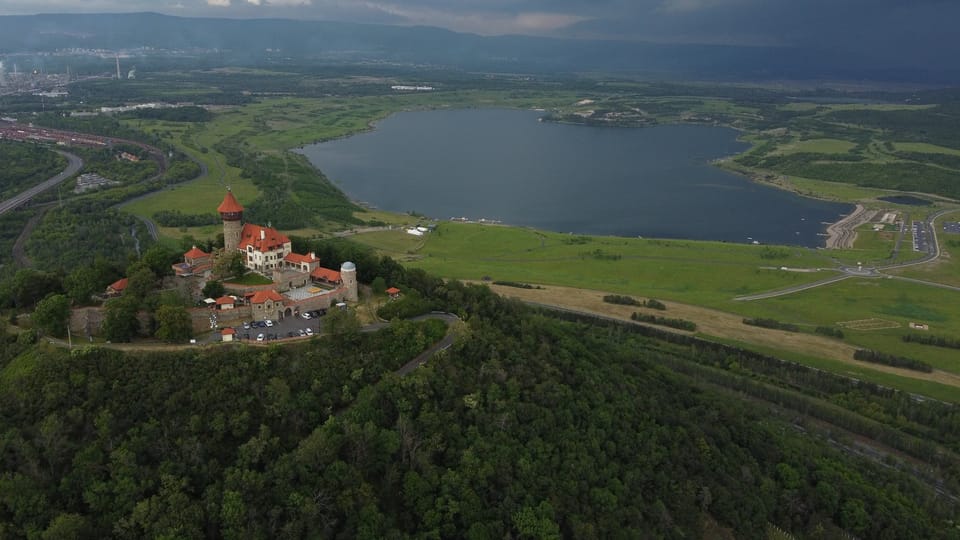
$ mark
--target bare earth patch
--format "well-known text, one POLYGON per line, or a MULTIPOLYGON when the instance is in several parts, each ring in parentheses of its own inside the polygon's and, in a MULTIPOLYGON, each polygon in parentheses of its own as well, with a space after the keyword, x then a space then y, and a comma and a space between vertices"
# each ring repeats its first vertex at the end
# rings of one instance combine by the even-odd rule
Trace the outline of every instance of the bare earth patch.
MULTIPOLYGON (((698 331, 703 334, 783 350, 787 350, 841 362, 858 367, 897 375, 902 377, 935 382, 960 388, 960 375, 939 370, 926 373, 853 360, 856 347, 826 337, 744 325, 742 316, 702 307, 663 301, 667 308, 666 316, 690 320, 698 324, 698 331)), ((623 306, 603 302, 603 296, 610 293, 593 290, 554 286, 548 286, 543 289, 526 289, 488 284, 491 289, 501 296, 593 314, 601 315, 631 322, 630 317, 633 312, 644 312, 661 315, 665 312, 634 306, 623 306)), ((689 335, 692 333, 660 326, 648 325, 662 330, 689 335)))

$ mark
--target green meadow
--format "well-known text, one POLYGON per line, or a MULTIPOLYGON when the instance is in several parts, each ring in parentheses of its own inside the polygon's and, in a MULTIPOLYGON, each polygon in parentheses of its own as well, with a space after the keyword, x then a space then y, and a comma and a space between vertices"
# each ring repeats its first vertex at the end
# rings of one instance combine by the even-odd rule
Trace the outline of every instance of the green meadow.
MULTIPOLYGON (((353 239, 414 266, 448 278, 520 282, 592 289, 641 297, 651 297, 713 308, 747 317, 771 318, 808 328, 843 325, 847 343, 923 360, 942 370, 960 373, 960 357, 956 351, 900 341, 910 322, 929 324, 934 335, 960 336, 960 292, 886 278, 854 278, 784 296, 750 302, 734 301, 737 296, 784 288, 834 276, 834 256, 852 259, 868 250, 817 250, 799 247, 763 246, 682 240, 668 240, 568 235, 522 228, 465 223, 445 222, 423 239, 395 230, 356 235, 353 239), (849 322, 876 319, 875 324, 862 328, 849 322)), ((871 252, 880 256, 885 248, 881 242, 871 252)))

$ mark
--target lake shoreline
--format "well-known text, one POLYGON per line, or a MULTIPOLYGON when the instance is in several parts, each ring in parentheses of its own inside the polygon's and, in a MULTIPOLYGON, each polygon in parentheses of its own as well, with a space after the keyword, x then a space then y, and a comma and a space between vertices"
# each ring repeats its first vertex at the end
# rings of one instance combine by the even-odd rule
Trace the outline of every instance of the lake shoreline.
MULTIPOLYGON (((741 139, 743 131, 731 127, 679 122, 651 126, 665 131, 651 137, 650 130, 604 130, 602 126, 582 126, 575 123, 541 122, 544 111, 506 107, 448 108, 416 107, 390 113, 352 134, 311 145, 304 145, 290 150, 305 157, 357 206, 405 214, 413 211, 442 220, 464 216, 475 222, 487 222, 552 231, 605 236, 703 240, 749 243, 778 244, 820 248, 824 246, 822 222, 837 222, 853 205, 834 210, 821 205, 793 202, 788 198, 772 195, 767 190, 798 196, 803 200, 834 205, 840 201, 814 197, 767 182, 760 177, 723 164, 750 150, 750 143, 741 139), (528 149, 529 159, 519 150, 507 155, 511 166, 520 168, 522 172, 494 172, 480 179, 470 179, 456 173, 457 180, 464 182, 457 191, 480 183, 487 192, 510 193, 505 207, 488 199, 474 203, 444 205, 449 198, 448 184, 425 187, 421 184, 437 183, 430 176, 449 176, 451 171, 471 168, 474 163, 468 158, 465 166, 444 154, 460 152, 458 148, 433 148, 411 151, 393 160, 376 146, 403 129, 403 139, 427 138, 436 143, 432 130, 454 138, 477 122, 475 111, 528 114, 519 119, 501 116, 480 122, 481 130, 489 137, 518 138, 512 133, 518 129, 528 137, 519 138, 515 146, 528 149), (543 178, 552 174, 530 167, 553 153, 545 153, 542 144, 528 139, 543 138, 543 132, 533 132, 531 125, 570 126, 571 132, 545 134, 553 140, 559 137, 559 152, 593 156, 597 146, 605 155, 594 159, 600 170, 585 175, 583 167, 571 172, 568 178, 543 178), (383 166, 388 163, 404 163, 424 156, 410 156, 419 152, 439 160, 448 159, 443 170, 427 170, 405 184, 404 172, 383 166), (376 155, 380 164, 376 167, 368 166, 360 182, 345 182, 344 162, 375 161, 369 155, 376 155), (423 121, 421 115, 403 116, 398 112, 449 113, 457 120, 423 121), (540 208, 545 202, 553 205, 552 212, 566 204, 579 211, 560 214, 559 220, 540 208), (640 179, 641 188, 625 184, 624 167, 632 165, 636 160, 642 168, 630 172, 628 184, 640 179), (373 134, 380 136, 371 143, 344 145, 345 141, 373 134), (601 205, 589 192, 595 186, 605 193, 614 190, 601 205), (399 193, 393 184, 406 185, 402 190, 430 193, 429 200, 407 193, 399 193), (674 216, 662 209, 679 204, 692 209, 674 216), (584 138, 589 145, 563 150, 564 144, 584 138), (735 138, 705 131, 688 131, 701 128, 705 130, 731 130, 735 138), (524 181, 505 186, 502 178, 518 175, 524 181), (621 140, 621 136, 611 137, 608 132, 646 134, 621 140), (640 202, 628 218, 625 200, 640 202), (388 176, 391 181, 374 190, 369 186, 388 176), (603 178, 604 182, 584 184, 583 179, 603 178), (772 211, 774 207, 785 212, 786 219, 772 211), (605 216, 598 221, 588 221, 591 215, 605 216), (506 132, 496 123, 497 118, 503 121, 506 132), (682 153, 685 147, 693 147, 693 153, 682 153), (676 186, 667 191, 656 186, 676 186), (347 153, 347 159, 331 152, 347 153), (572 130, 593 129, 583 134, 572 130), (759 186, 762 190, 750 189, 747 185, 759 186), (610 201, 611 209, 607 212, 606 201, 610 201), (665 135, 668 141, 657 143, 665 135), (531 200, 531 189, 537 195, 531 200)), ((452 144, 475 149, 476 139, 456 140, 452 144)), ((474 194, 467 192, 461 196, 469 200, 474 194)), ((488 159, 502 159, 492 153, 488 159)), ((483 139, 481 149, 490 145, 483 139)))

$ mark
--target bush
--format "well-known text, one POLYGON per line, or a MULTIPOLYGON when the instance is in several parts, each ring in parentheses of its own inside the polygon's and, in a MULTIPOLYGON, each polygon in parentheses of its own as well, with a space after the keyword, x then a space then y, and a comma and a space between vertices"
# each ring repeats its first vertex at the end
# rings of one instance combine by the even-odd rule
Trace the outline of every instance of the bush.
POLYGON ((939 347, 956 349, 960 349, 960 340, 939 336, 931 335, 907 334, 903 336, 901 341, 919 343, 939 347))
POLYGON ((866 349, 858 349, 854 354, 854 359, 869 362, 925 372, 932 372, 932 366, 922 361, 866 349))
POLYGON ((826 336, 840 339, 844 339, 844 333, 838 328, 831 326, 817 326, 814 333, 826 336))
POLYGON ((544 289, 543 287, 519 282, 509 281, 494 281, 493 284, 498 285, 526 289, 544 289))
POLYGON ((697 329, 697 325, 693 322, 685 319, 669 318, 639 313, 634 312, 631 316, 631 319, 635 321, 658 325, 670 327, 683 330, 694 331, 697 329))
POLYGON ((748 325, 772 329, 776 329, 791 332, 798 332, 801 330, 796 325, 789 323, 785 323, 774 319, 764 318, 744 318, 742 322, 748 325))
POLYGON ((638 306, 643 304, 637 300, 632 297, 628 296, 616 295, 607 295, 603 297, 603 301, 607 303, 622 305, 638 306))
POLYGON ((652 309, 663 310, 667 310, 666 305, 656 299, 650 298, 643 303, 643 306, 652 309))

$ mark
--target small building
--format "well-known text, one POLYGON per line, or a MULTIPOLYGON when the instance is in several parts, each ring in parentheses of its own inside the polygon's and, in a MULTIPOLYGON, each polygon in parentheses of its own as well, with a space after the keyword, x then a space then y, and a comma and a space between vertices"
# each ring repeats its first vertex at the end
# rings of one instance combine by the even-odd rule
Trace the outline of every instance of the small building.
POLYGON ((304 255, 293 253, 287 254, 284 258, 284 268, 294 270, 305 273, 310 273, 314 270, 319 267, 319 260, 313 252, 308 253, 310 254, 304 255))
POLYGON ((394 287, 390 287, 385 291, 388 296, 392 299, 398 299, 400 295, 401 292, 399 288, 394 287))
POLYGON ((316 267, 310 274, 311 279, 316 283, 319 283, 329 285, 339 285, 342 281, 341 273, 324 267, 316 267))
POLYGON ((212 255, 201 250, 195 246, 183 255, 184 262, 171 265, 176 275, 180 277, 184 277, 194 275, 205 275, 211 272, 213 267, 212 255))
POLYGON ((251 296, 250 300, 252 315, 255 320, 281 319, 284 309, 284 297, 276 291, 271 289, 258 291, 251 296))
POLYGON ((122 278, 107 286, 106 291, 106 295, 110 297, 117 296, 121 295, 128 285, 128 278, 122 278))
POLYGON ((231 342, 235 339, 236 331, 234 328, 228 327, 221 330, 221 338, 223 342, 231 342))
POLYGON ((236 299, 230 296, 223 296, 216 299, 215 305, 217 310, 233 310, 236 306, 236 299))

